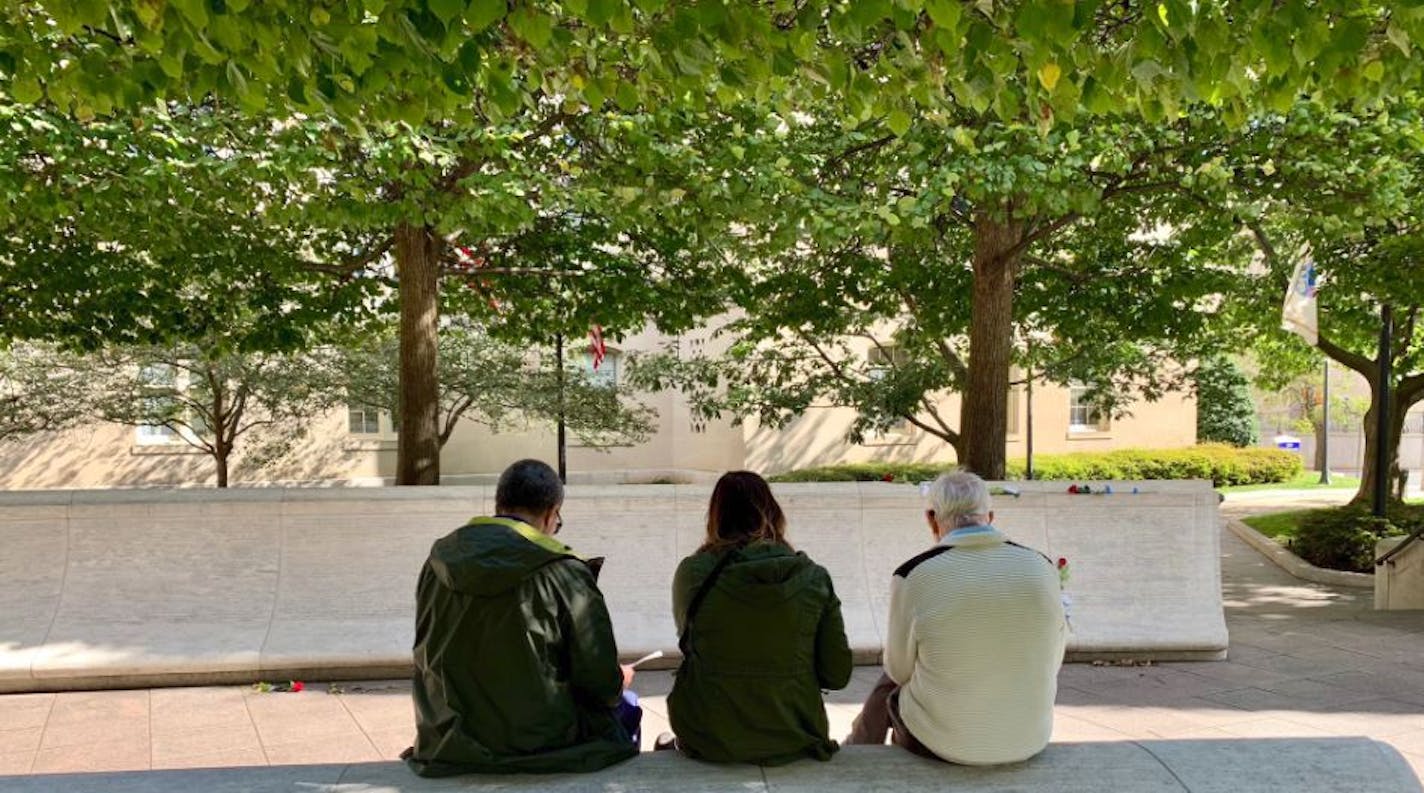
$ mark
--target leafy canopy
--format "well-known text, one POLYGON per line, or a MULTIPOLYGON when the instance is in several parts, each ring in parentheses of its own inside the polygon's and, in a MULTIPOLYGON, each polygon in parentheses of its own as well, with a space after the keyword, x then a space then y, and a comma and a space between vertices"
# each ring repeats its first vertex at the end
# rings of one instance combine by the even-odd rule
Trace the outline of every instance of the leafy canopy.
POLYGON ((1120 3, 1101 0, 769 0, 758 2, 639 0, 343 0, 117 0, 30 0, 0 8, 0 72, 12 97, 22 102, 47 101, 83 119, 162 99, 192 101, 215 94, 253 111, 280 107, 352 118, 421 120, 466 114, 509 115, 548 96, 629 110, 644 102, 833 97, 852 119, 882 118, 897 133, 923 112, 954 105, 1007 119, 1034 120, 1128 111, 1159 120, 1196 101, 1226 108, 1242 121, 1253 106, 1286 107, 1303 93, 1330 100, 1369 99, 1417 81, 1421 71, 1413 47, 1424 38, 1424 9, 1411 2, 1214 0, 1120 3))

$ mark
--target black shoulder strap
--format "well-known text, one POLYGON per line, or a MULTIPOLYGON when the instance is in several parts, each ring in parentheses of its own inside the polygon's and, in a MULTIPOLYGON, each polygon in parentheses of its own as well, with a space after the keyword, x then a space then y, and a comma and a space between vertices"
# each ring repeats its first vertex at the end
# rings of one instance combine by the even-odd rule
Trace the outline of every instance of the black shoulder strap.
POLYGON ((694 594, 689 604, 684 620, 683 630, 679 637, 679 649, 685 658, 689 655, 688 646, 688 638, 694 618, 718 577, 730 563, 734 556, 739 555, 739 549, 733 549, 728 551, 721 557, 694 594))
POLYGON ((923 563, 939 555, 955 548, 955 545, 936 545, 936 546, 906 561, 895 570, 893 575, 898 577, 905 578, 917 567, 923 563))

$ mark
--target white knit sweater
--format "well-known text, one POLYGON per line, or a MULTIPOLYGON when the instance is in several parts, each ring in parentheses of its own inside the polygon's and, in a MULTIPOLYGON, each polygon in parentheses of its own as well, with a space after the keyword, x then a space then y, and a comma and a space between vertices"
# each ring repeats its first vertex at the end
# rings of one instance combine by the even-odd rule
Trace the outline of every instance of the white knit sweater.
POLYGON ((1057 569, 1037 551, 1007 543, 1007 537, 988 525, 954 530, 939 542, 954 549, 902 567, 892 579, 890 617, 884 660, 887 673, 901 686, 899 701, 902 719, 915 738, 946 761, 982 765, 1022 761, 1040 752, 1050 741, 1057 677, 1063 656, 1067 632, 1057 569))

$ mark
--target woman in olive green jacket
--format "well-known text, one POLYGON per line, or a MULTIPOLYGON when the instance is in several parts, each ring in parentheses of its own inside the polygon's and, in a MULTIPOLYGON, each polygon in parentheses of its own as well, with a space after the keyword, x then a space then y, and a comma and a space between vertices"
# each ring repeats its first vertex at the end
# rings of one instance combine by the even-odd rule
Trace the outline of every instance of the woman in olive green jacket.
POLYGON ((828 571, 790 547, 784 537, 786 519, 763 478, 745 471, 727 473, 716 484, 709 507, 706 543, 680 564, 673 582, 673 609, 684 657, 668 701, 670 721, 677 736, 677 747, 690 756, 709 761, 777 765, 805 757, 827 760, 839 747, 830 737, 821 689, 842 689, 849 681, 853 665, 837 598, 828 571))

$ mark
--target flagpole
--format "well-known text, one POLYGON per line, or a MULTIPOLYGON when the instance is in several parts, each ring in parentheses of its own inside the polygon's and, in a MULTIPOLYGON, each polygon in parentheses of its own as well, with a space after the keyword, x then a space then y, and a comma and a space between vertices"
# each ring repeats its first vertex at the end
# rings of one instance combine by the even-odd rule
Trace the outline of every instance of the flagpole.
POLYGON ((1319 485, 1331 485, 1329 442, 1331 429, 1330 422, 1330 362, 1327 356, 1324 366, 1323 379, 1323 412, 1321 446, 1321 467, 1319 485))
POLYGON ((1390 444, 1390 381, 1392 374, 1391 346, 1393 327, 1392 306, 1386 302, 1381 308, 1381 327, 1379 341, 1379 383, 1376 391, 1378 398, 1375 407, 1377 421, 1376 425, 1375 474, 1373 501, 1373 513, 1375 517, 1385 517, 1389 490, 1390 462, 1389 448, 1390 444))
POLYGON ((557 397, 557 470, 561 481, 567 484, 566 410, 565 405, 565 385, 566 375, 564 367, 564 354, 563 333, 556 333, 555 346, 557 397))

